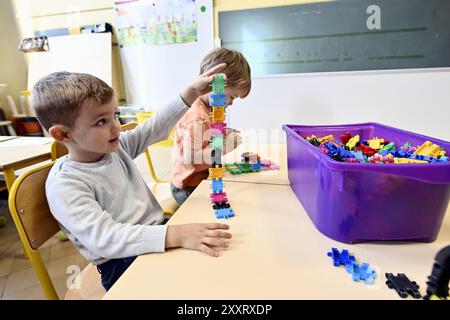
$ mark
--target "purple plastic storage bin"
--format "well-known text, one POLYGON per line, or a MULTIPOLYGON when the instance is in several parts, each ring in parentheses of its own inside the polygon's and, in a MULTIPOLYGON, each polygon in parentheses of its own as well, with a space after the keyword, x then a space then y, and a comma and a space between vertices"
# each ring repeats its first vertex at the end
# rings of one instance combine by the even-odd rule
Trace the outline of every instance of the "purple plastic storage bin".
POLYGON ((306 141, 303 137, 314 135, 320 137, 332 134, 339 140, 341 134, 349 132, 353 135, 359 134, 362 140, 378 137, 384 138, 398 146, 408 142, 414 145, 419 145, 428 140, 441 146, 450 153, 450 143, 429 137, 376 123, 365 123, 361 124, 320 126, 282 125, 287 135, 288 175, 293 190, 317 228, 325 235, 335 240, 346 243, 387 240, 401 240, 425 242, 431 242, 436 239, 447 208, 450 196, 450 163, 422 164, 369 164, 338 162, 330 158, 319 149, 306 141))

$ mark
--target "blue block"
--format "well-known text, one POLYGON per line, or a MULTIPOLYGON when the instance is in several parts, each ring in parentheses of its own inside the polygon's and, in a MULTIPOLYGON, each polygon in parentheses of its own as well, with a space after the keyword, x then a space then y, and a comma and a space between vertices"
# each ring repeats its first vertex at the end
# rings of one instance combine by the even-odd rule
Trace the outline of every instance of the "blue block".
POLYGON ((213 177, 212 181, 212 185, 213 193, 218 193, 223 192, 223 185, 222 178, 218 179, 214 179, 213 177))
POLYGON ((250 164, 252 168, 253 171, 260 171, 262 166, 260 162, 256 162, 258 163, 252 163, 250 164))
POLYGON ((347 265, 351 264, 355 260, 354 256, 350 256, 348 250, 343 249, 342 253, 339 253, 339 250, 336 248, 332 248, 332 251, 327 253, 328 256, 332 257, 333 261, 333 265, 337 267, 341 265, 345 265, 347 269, 347 265))
POLYGON ((227 105, 227 103, 224 99, 228 96, 226 94, 212 93, 209 98, 210 98, 209 100, 210 106, 223 106, 227 105))
POLYGON ((226 219, 230 218, 234 216, 234 213, 232 209, 230 208, 222 208, 224 209, 220 209, 214 210, 217 219, 226 219))
POLYGON ((363 263, 360 267, 359 264, 355 261, 353 261, 350 265, 346 266, 347 272, 349 272, 352 276, 353 281, 358 282, 362 280, 369 284, 373 284, 375 277, 376 279, 376 273, 367 263, 363 263))

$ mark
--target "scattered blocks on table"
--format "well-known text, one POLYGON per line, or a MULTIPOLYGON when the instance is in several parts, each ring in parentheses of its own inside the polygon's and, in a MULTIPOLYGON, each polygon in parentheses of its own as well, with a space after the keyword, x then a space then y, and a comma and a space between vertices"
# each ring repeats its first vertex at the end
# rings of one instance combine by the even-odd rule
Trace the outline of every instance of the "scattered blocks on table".
POLYGON ((418 291, 419 287, 416 282, 410 280, 405 274, 401 273, 396 276, 391 273, 386 273, 385 275, 387 279, 386 284, 390 289, 394 289, 399 295, 400 297, 405 298, 410 294, 413 298, 419 299, 421 296, 420 292, 418 291))

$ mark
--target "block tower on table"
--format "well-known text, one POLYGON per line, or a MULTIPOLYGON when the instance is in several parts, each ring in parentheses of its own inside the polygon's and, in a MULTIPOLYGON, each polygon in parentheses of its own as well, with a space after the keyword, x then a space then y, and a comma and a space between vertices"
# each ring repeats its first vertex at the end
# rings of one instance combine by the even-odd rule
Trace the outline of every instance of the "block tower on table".
POLYGON ((222 152, 224 144, 226 128, 225 117, 225 108, 226 104, 225 99, 227 96, 225 93, 225 86, 226 86, 223 74, 216 74, 212 83, 212 93, 209 102, 212 109, 211 118, 212 116, 212 123, 211 128, 213 133, 211 139, 211 144, 212 148, 211 155, 211 166, 209 169, 209 178, 211 178, 212 184, 211 182, 212 191, 210 198, 215 215, 217 219, 226 219, 234 216, 234 213, 228 202, 227 194, 223 190, 223 184, 222 179, 224 168, 222 165, 222 152))

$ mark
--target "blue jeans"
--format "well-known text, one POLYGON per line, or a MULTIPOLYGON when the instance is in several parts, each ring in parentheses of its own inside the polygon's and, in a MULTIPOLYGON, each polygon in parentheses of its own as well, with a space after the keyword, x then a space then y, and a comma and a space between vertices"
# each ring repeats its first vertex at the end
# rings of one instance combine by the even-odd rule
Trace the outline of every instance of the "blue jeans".
POLYGON ((190 195, 195 189, 197 187, 187 187, 183 189, 178 188, 171 183, 171 191, 172 195, 178 204, 179 205, 181 206, 184 202, 190 195))
MULTIPOLYGON (((126 270, 133 262, 137 257, 133 256, 131 257, 115 259, 110 260, 102 264, 97 266, 97 270, 101 275, 101 280, 102 284, 106 291, 108 291, 126 270)), ((165 218, 161 224, 166 224, 169 219, 165 218)))
POLYGON ((101 275, 101 280, 102 284, 106 291, 108 291, 126 270, 132 263, 136 258, 134 255, 133 257, 114 259, 108 261, 102 264, 97 266, 97 269, 101 275))

